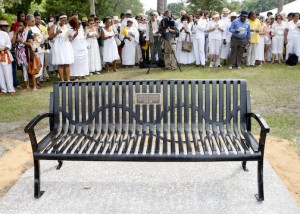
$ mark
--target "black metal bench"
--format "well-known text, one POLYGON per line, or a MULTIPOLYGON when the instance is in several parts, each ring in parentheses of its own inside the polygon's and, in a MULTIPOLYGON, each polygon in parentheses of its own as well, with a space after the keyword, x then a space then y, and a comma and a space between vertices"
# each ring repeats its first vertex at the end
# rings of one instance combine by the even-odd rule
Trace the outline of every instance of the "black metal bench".
POLYGON ((264 200, 263 183, 263 163, 266 135, 270 130, 267 124, 259 115, 250 112, 250 93, 246 88, 246 80, 174 80, 168 81, 156 80, 152 81, 142 80, 140 81, 122 81, 58 82, 54 83, 54 91, 50 95, 50 112, 37 116, 25 128, 25 132, 29 134, 32 146, 34 162, 34 197, 39 198, 43 193, 40 189, 40 160, 58 160, 60 169, 63 160, 90 161, 138 161, 161 162, 196 162, 219 161, 241 161, 243 169, 246 170, 246 161, 258 161, 258 192, 256 196, 259 201, 264 200), (39 121, 49 116, 50 131, 39 143, 36 139, 34 128, 39 121), (251 118, 255 119, 261 127, 259 143, 251 133, 251 118))

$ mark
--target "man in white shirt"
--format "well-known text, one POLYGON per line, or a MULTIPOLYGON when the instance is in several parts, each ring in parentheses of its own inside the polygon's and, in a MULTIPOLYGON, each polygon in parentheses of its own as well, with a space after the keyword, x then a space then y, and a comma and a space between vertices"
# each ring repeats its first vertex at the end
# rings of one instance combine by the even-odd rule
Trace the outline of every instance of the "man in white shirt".
POLYGON ((196 62, 196 67, 199 67, 200 63, 203 68, 205 67, 205 31, 207 27, 207 23, 203 18, 204 12, 200 10, 196 12, 195 17, 196 18, 192 27, 192 37, 193 41, 195 58, 196 62))
POLYGON ((150 45, 151 58, 151 62, 154 63, 156 62, 156 54, 158 54, 159 61, 161 62, 163 61, 162 44, 161 40, 161 36, 159 32, 159 26, 160 22, 157 19, 156 13, 152 12, 150 14, 150 20, 147 24, 146 31, 146 40, 150 45))

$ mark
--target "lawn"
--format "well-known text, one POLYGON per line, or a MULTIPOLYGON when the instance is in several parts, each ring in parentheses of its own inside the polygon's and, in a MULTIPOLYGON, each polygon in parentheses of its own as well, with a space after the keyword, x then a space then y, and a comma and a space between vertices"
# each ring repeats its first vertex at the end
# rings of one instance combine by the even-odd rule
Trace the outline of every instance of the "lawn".
MULTIPOLYGON (((271 128, 271 135, 289 140, 293 142, 297 151, 300 155, 300 99, 299 95, 300 89, 300 65, 292 67, 284 65, 269 64, 261 67, 249 68, 229 70, 226 68, 217 69, 201 68, 196 68, 193 66, 182 66, 183 72, 178 71, 164 71, 160 69, 151 69, 148 76, 145 69, 121 69, 117 72, 112 72, 99 75, 95 75, 88 78, 91 80, 114 80, 147 79, 246 79, 248 86, 251 92, 252 104, 252 111, 259 113, 266 119, 271 128)), ((2 95, 0 98, 0 123, 17 123, 21 126, 23 126, 36 115, 48 111, 49 99, 49 94, 52 90, 52 81, 57 80, 54 76, 51 82, 46 83, 43 88, 35 92, 23 92, 19 91, 14 95, 2 95)))

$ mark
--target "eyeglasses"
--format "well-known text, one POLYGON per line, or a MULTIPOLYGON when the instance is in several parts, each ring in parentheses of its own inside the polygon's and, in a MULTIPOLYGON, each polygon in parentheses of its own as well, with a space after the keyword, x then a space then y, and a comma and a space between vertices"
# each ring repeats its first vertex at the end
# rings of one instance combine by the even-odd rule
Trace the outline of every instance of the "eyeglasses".
POLYGON ((282 18, 276 18, 277 20, 282 18))

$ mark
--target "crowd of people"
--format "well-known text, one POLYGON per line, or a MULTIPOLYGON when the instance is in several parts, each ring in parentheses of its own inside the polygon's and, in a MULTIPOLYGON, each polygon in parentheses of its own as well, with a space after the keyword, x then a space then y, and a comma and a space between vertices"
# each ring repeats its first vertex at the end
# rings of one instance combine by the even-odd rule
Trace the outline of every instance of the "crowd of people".
POLYGON ((188 65, 193 64, 197 67, 221 67, 225 65, 230 69, 236 68, 240 69, 243 62, 248 66, 261 66, 268 62, 281 64, 293 53, 300 57, 300 28, 299 13, 282 14, 274 14, 268 13, 267 17, 263 17, 252 11, 243 11, 239 14, 231 12, 228 8, 224 8, 221 13, 215 12, 210 13, 200 10, 193 14, 187 14, 183 9, 178 19, 174 18, 170 10, 162 14, 152 12, 147 16, 140 14, 133 18, 132 13, 129 9, 120 16, 107 17, 102 20, 94 15, 80 19, 76 13, 69 17, 63 13, 55 17, 50 16, 46 24, 40 13, 29 14, 19 11, 15 21, 11 26, 6 20, 0 20, 0 49, 1 53, 0 74, 0 95, 7 93, 14 94, 16 89, 22 88, 18 82, 17 71, 21 69, 27 90, 31 90, 30 79, 32 82, 32 90, 36 91, 41 87, 43 82, 49 80, 49 75, 57 75, 61 81, 68 81, 88 78, 86 76, 100 74, 104 70, 117 72, 117 60, 123 67, 144 66, 158 66, 164 69, 176 70, 179 65, 188 65), (33 74, 30 67, 36 55, 40 61, 38 71, 33 74))

